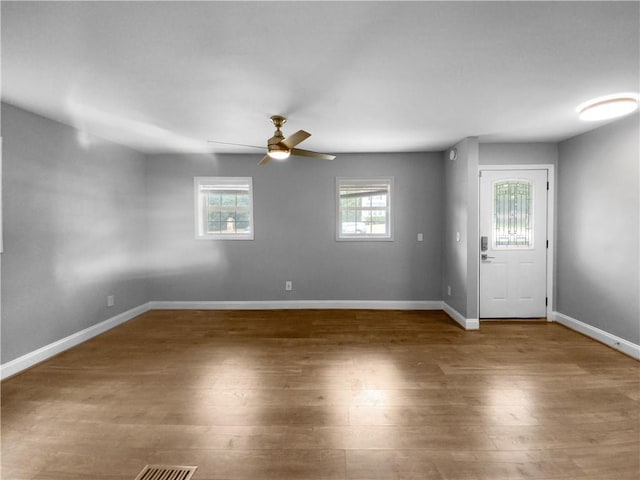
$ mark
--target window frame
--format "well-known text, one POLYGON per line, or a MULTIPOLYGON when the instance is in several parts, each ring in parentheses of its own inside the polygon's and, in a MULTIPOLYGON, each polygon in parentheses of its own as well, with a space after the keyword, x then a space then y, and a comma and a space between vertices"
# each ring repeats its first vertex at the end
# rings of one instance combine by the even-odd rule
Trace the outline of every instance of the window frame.
POLYGON ((254 209, 253 202, 253 182, 251 177, 205 176, 194 177, 194 212, 195 226, 194 232, 196 240, 253 240, 255 231, 254 217, 253 213, 254 209), (203 206, 201 203, 201 186, 206 184, 221 186, 227 185, 232 186, 240 184, 248 187, 249 232, 228 234, 224 233, 204 233, 202 230, 204 220, 203 215, 203 206))
POLYGON ((395 215, 394 211, 395 207, 395 180, 393 176, 385 176, 383 177, 336 177, 335 188, 335 200, 336 204, 335 217, 335 237, 336 241, 344 242, 363 241, 367 242, 374 241, 394 241, 394 223, 395 215), (341 227, 341 220, 340 189, 343 184, 351 184, 373 185, 382 183, 386 183, 388 190, 387 205, 385 209, 387 216, 388 233, 384 234, 343 234, 341 227))

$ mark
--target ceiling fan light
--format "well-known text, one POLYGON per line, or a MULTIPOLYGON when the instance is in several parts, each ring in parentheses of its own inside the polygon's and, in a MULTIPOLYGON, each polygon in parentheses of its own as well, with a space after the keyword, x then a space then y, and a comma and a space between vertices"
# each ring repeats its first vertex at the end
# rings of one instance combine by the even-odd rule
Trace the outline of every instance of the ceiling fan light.
POLYGON ((280 149, 276 150, 275 149, 267 151, 268 156, 276 160, 282 160, 287 159, 290 155, 290 150, 284 149, 280 149))
POLYGON ((626 115, 635 111, 638 109, 638 95, 633 93, 621 93, 597 98, 581 104, 575 109, 579 115, 579 119, 585 121, 597 121, 615 118, 626 115))
POLYGON ((280 126, 287 120, 282 117, 275 116, 272 120, 277 127, 273 137, 268 140, 268 150, 267 155, 271 158, 277 160, 282 160, 287 159, 290 155, 290 149, 280 143, 284 140, 284 136, 281 131, 280 126))

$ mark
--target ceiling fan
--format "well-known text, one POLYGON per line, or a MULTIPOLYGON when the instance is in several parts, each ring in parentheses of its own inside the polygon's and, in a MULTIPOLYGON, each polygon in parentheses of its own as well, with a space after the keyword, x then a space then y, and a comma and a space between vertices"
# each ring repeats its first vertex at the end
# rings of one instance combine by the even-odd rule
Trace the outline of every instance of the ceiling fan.
POLYGON ((326 160, 333 160, 335 155, 321 153, 295 148, 294 147, 312 135, 304 130, 300 130, 286 138, 280 129, 287 121, 286 117, 279 115, 273 115, 270 118, 276 128, 274 136, 268 139, 266 147, 225 142, 209 141, 209 143, 243 146, 255 148, 266 149, 267 153, 257 165, 267 165, 272 159, 283 160, 287 158, 291 155, 308 157, 326 160))

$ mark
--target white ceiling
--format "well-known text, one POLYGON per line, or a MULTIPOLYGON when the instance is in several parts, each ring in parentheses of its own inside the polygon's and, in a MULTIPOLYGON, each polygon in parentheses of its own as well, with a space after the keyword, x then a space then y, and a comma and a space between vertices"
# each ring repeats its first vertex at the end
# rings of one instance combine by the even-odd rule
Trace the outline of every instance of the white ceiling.
POLYGON ((274 130, 268 118, 275 113, 289 116, 284 135, 303 128, 314 135, 300 147, 325 152, 441 151, 467 136, 479 136, 481 142, 558 141, 599 126, 578 121, 575 106, 595 96, 639 90, 640 2, 383 2, 2 2, 1 6, 2 100, 145 152, 187 151, 252 152, 256 150, 209 145, 206 139, 262 146, 274 130))

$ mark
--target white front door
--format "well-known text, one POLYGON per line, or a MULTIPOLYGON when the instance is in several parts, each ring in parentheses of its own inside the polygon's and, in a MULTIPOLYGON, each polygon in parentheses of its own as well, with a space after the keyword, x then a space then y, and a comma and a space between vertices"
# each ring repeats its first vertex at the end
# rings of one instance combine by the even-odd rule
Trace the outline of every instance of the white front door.
POLYGON ((547 201, 548 183, 547 170, 482 170, 480 180, 480 318, 537 318, 546 316, 547 220, 547 201))

